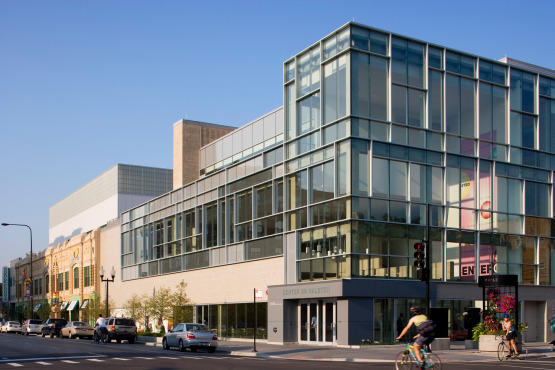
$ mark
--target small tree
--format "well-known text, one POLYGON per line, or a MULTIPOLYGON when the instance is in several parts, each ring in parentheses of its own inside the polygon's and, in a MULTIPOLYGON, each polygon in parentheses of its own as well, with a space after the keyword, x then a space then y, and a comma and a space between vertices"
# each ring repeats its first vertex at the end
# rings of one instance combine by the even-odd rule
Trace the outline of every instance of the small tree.
POLYGON ((186 290, 187 284, 182 280, 177 286, 173 294, 173 301, 174 305, 173 310, 173 314, 174 324, 181 322, 188 322, 192 321, 192 316, 193 310, 190 304, 190 300, 187 295, 186 290))
POLYGON ((37 313, 36 313, 39 318, 44 321, 48 319, 50 317, 51 313, 51 306, 47 301, 43 302, 37 313))
POLYGON ((133 294, 133 296, 129 299, 127 301, 124 305, 124 309, 128 312, 129 316, 137 321, 141 321, 141 312, 142 314, 141 307, 143 303, 143 302, 142 298, 138 295, 137 294, 133 294))
POLYGON ((162 322, 164 318, 168 318, 171 317, 173 308, 173 299, 171 291, 169 288, 159 288, 155 293, 147 302, 149 314, 155 318, 158 322, 162 322))

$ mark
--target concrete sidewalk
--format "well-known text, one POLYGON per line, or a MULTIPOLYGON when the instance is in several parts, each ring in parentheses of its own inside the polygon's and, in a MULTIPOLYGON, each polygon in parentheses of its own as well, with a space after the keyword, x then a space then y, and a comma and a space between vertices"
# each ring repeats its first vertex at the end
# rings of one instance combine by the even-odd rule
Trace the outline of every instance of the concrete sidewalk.
MULTIPOLYGON (((218 351, 226 352, 233 356, 241 356, 300 360, 323 361, 364 362, 393 363, 397 354, 405 348, 406 344, 384 345, 366 345, 355 349, 341 348, 330 346, 310 346, 295 344, 276 345, 257 342, 257 353, 253 352, 252 342, 221 341, 218 351)), ((441 359, 445 363, 468 362, 497 361, 497 354, 480 352, 475 349, 465 350, 463 342, 453 342, 450 350, 440 350, 434 351, 441 359)), ((555 352, 552 352, 552 346, 544 343, 526 343, 523 357, 529 359, 555 357, 555 352)))

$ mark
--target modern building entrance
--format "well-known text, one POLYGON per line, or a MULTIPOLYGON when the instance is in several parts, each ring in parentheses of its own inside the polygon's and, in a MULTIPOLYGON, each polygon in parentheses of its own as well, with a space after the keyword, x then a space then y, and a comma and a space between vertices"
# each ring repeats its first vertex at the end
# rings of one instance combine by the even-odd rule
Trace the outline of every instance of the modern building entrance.
POLYGON ((324 300, 303 300, 299 301, 298 310, 298 339, 299 343, 318 344, 334 344, 337 338, 336 327, 337 322, 336 317, 337 308, 335 299, 328 299, 324 300))

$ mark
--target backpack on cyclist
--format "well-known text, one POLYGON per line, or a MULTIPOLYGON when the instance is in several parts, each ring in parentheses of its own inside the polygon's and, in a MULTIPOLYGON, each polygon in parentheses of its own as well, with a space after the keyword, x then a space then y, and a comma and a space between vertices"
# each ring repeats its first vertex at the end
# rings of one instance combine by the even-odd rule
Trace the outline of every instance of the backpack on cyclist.
POLYGON ((423 322, 417 327, 417 329, 419 334, 424 337, 428 337, 433 336, 436 329, 436 324, 431 320, 427 320, 423 322))

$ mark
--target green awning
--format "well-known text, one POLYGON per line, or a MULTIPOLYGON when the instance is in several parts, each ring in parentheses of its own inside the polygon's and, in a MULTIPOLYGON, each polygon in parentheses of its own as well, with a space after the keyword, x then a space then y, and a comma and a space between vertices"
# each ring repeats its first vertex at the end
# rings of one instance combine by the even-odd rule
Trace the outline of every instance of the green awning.
POLYGON ((63 302, 61 305, 60 311, 65 311, 69 303, 70 302, 63 302))
POLYGON ((39 303, 38 305, 37 303, 34 307, 33 311, 34 313, 38 312, 38 311, 40 308, 42 304, 43 303, 39 303))
POLYGON ((81 305, 80 309, 82 310, 87 309, 89 303, 89 299, 84 299, 81 305))

